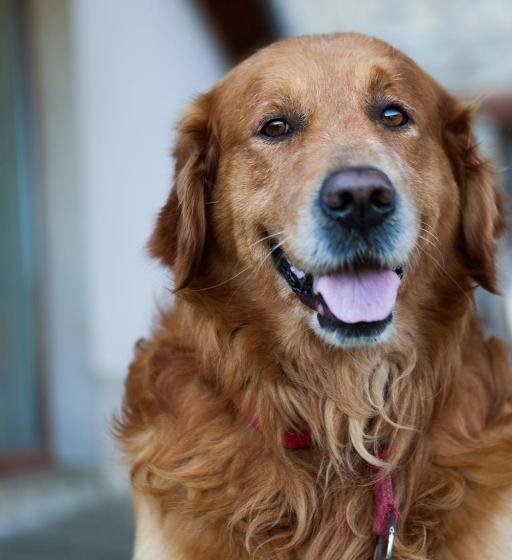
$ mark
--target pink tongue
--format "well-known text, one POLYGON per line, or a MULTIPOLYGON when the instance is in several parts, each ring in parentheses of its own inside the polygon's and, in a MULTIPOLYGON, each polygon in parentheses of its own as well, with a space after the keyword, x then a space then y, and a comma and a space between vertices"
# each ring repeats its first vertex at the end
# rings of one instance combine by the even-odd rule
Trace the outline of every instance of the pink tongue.
POLYGON ((334 316, 345 323, 372 322, 386 319, 392 311, 396 301, 400 280, 397 274, 393 271, 368 271, 349 273, 322 276, 314 280, 314 290, 322 296, 324 301, 334 316))

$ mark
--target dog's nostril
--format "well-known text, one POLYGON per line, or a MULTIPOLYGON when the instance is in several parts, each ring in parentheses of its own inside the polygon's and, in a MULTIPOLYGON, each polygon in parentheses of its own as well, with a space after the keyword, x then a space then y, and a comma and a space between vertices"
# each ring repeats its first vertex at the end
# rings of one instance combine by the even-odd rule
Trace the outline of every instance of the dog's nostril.
POLYGON ((350 209, 354 202, 354 197, 348 192, 343 192, 339 198, 339 204, 338 206, 339 210, 344 211, 350 209))
POLYGON ((381 210, 385 210, 389 209, 393 202, 393 193, 391 189, 387 187, 386 188, 382 187, 383 188, 377 188, 373 190, 370 196, 370 203, 378 209, 381 210))
POLYGON ((353 194, 347 191, 337 191, 328 192, 323 196, 323 200, 324 204, 333 210, 343 212, 349 210, 353 205, 355 201, 353 194))

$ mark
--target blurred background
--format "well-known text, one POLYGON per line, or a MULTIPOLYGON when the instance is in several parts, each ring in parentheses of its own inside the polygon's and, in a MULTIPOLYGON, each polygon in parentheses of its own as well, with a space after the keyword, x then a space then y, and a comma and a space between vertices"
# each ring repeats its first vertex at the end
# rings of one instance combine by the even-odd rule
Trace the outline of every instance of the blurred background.
MULTIPOLYGON (((455 94, 467 99, 479 98, 478 132, 484 151, 495 161, 502 186, 512 192, 512 2, 503 0, 253 0, 0 0, 0 559, 5 560, 118 560, 130 558, 132 527, 127 473, 110 434, 110 419, 121 403, 123 381, 135 339, 149 333, 156 302, 169 298, 165 274, 147 258, 144 247, 156 213, 169 188, 173 165, 168 155, 178 117, 191 97, 208 89, 232 65, 261 46, 287 35, 357 30, 386 40, 403 50, 455 94)), ((512 314, 512 251, 506 239, 500 255, 504 299, 479 294, 479 305, 489 330, 508 338, 512 314)))

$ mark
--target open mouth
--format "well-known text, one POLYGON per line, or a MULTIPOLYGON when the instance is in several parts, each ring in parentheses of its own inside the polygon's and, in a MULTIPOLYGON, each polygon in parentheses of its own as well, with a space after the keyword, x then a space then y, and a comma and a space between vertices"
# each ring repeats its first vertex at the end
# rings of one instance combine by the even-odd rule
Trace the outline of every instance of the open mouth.
POLYGON ((292 264, 283 251, 276 243, 271 243, 272 255, 277 269, 303 304, 317 312, 317 318, 321 327, 339 333, 343 338, 378 337, 392 321, 392 314, 396 301, 401 280, 403 276, 403 269, 399 266, 392 269, 382 267, 379 263, 370 261, 360 261, 335 272, 318 274, 305 271, 292 264))

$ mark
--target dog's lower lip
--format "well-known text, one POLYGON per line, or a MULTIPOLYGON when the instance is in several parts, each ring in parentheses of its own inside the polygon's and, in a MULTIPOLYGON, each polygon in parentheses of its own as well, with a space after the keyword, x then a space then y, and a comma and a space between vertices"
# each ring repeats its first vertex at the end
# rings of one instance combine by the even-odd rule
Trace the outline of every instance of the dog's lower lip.
MULTIPOLYGON (((271 243, 272 256, 277 269, 303 304, 317 312, 317 318, 320 326, 329 330, 338 330, 345 338, 368 337, 375 337, 382 333, 392 320, 392 313, 382 320, 370 321, 361 321, 354 323, 349 323, 341 320, 333 314, 323 299, 321 294, 315 292, 313 288, 313 274, 300 269, 291 263, 280 246, 276 243, 271 243)), ((398 266, 392 269, 401 280, 404 274, 402 266, 398 266)), ((359 268, 371 269, 372 265, 367 263, 363 265, 359 263, 359 268)), ((376 263, 372 268, 380 268, 376 263)))
POLYGON ((324 328, 338 332, 347 338, 371 337, 375 337, 380 335, 392 321, 392 314, 381 321, 350 323, 346 323, 333 316, 327 308, 327 313, 318 313, 317 318, 320 325, 324 328))

